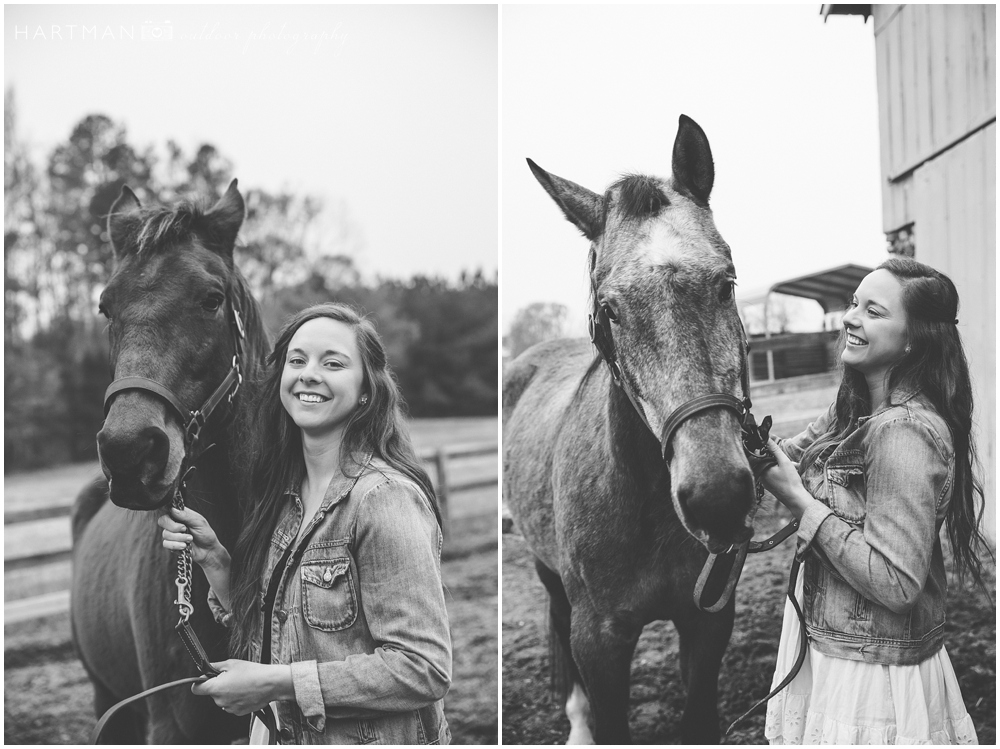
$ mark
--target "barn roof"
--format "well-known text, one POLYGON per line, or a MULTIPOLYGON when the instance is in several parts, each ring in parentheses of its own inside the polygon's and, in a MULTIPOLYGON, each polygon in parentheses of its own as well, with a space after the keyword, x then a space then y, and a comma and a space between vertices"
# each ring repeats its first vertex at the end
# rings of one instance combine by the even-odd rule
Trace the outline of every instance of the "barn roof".
POLYGON ((837 267, 774 284, 770 288, 768 293, 778 293, 812 299, 818 302, 826 313, 842 309, 850 300, 859 283, 873 269, 853 264, 846 264, 837 267))

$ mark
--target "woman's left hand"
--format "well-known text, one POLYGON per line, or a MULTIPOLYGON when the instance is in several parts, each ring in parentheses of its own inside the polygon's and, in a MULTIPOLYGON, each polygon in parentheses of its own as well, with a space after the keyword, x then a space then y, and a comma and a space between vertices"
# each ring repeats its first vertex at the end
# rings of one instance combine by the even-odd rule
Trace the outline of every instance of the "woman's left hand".
POLYGON ((217 676, 192 686, 192 692, 197 695, 211 697, 220 708, 234 715, 247 715, 275 700, 295 699, 292 684, 291 667, 286 665, 266 665, 235 659, 211 664, 223 673, 217 676))
POLYGON ((793 513, 796 518, 800 518, 805 509, 805 505, 812 499, 805 488, 796 467, 772 438, 768 439, 768 448, 777 461, 777 465, 764 472, 761 478, 763 485, 780 502, 793 513))

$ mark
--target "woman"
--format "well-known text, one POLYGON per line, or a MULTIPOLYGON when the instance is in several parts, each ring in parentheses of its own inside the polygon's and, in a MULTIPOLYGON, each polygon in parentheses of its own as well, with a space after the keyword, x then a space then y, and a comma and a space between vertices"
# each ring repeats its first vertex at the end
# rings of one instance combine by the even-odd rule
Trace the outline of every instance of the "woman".
MULTIPOLYGON (((440 574, 441 520, 429 479, 417 461, 402 418, 400 397, 380 340, 371 323, 343 305, 325 304, 304 309, 284 326, 268 362, 255 423, 250 432, 250 467, 243 529, 231 558, 203 517, 188 509, 160 517, 165 549, 189 548, 211 584, 209 600, 217 619, 231 628, 231 659, 214 665, 224 673, 192 688, 231 713, 245 715, 274 702, 282 743, 449 743, 450 733, 443 712, 443 698, 450 684, 451 643, 440 574)), ((261 723, 255 721, 250 742, 264 740, 261 723)))
MULTIPOLYGON (((943 642, 947 580, 938 530, 946 522, 955 565, 983 586, 977 548, 983 540, 977 524, 982 511, 982 491, 973 474, 975 451, 971 436, 972 396, 966 360, 957 327, 958 292, 948 277, 914 260, 890 259, 862 280, 844 318, 843 378, 836 401, 826 414, 793 439, 769 444, 779 463, 764 475, 765 486, 800 520, 796 557, 804 562, 795 597, 803 604, 809 643, 803 668, 789 686, 769 702, 765 732, 770 743, 979 743, 943 642)), ((774 684, 791 669, 798 650, 799 623, 789 602, 786 606, 774 684)))

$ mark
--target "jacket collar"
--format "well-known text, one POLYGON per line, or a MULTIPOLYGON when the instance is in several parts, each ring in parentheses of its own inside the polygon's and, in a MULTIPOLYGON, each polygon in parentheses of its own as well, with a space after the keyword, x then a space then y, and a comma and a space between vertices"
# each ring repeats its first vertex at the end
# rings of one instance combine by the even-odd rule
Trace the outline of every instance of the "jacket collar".
MULTIPOLYGON (((353 464, 347 473, 339 472, 332 478, 326 490, 318 512, 322 514, 345 499, 350 493, 359 478, 368 471, 372 462, 373 454, 369 449, 357 455, 351 462, 353 464)), ((300 495, 302 476, 298 476, 284 494, 299 499, 300 495)))
POLYGON ((897 388, 890 396, 887 400, 886 404, 870 415, 858 418, 858 425, 860 426, 869 420, 894 407, 897 407, 906 403, 918 396, 921 392, 916 388, 897 388))

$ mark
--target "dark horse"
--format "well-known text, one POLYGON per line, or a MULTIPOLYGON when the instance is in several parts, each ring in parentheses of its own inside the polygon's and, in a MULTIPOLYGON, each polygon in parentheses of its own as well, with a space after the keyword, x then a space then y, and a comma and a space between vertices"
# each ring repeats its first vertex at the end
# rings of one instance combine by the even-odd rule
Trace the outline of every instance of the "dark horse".
MULTIPOLYGON (((186 444, 180 417, 165 399, 146 389, 127 389, 114 395, 98 438, 100 461, 107 480, 96 482, 79 494, 73 508, 73 569, 71 619, 75 645, 95 688, 95 711, 98 716, 116 702, 148 688, 198 673, 173 628, 178 621, 175 556, 163 550, 156 518, 169 503, 179 482, 186 444)), ((268 346, 258 306, 232 259, 234 245, 246 208, 234 180, 225 195, 209 210, 185 203, 174 208, 144 207, 126 186, 111 210, 107 225, 114 252, 114 271, 101 298, 101 312, 108 318, 113 376, 146 378, 162 385, 191 410, 199 408, 227 376, 233 363, 238 333, 234 310, 242 317, 246 333, 241 367, 243 379, 254 380, 268 346)), ((210 698, 196 697, 185 686, 158 693, 115 716, 103 734, 107 743, 229 743, 246 734, 248 722, 218 710, 210 698)), ((226 547, 232 549, 240 524, 234 478, 235 432, 247 400, 245 390, 217 408, 202 431, 200 447, 211 446, 196 460, 187 480, 186 504, 206 516, 226 547)), ((207 581, 195 564, 191 599, 195 608, 191 623, 214 662, 228 657, 226 630, 215 623, 206 605, 207 581)))
POLYGON ((553 682, 561 691, 571 723, 570 743, 628 743, 629 664, 643 627, 653 620, 672 619, 680 637, 680 665, 688 693, 680 729, 685 743, 718 743, 717 683, 721 661, 732 630, 735 606, 732 598, 719 613, 704 613, 693 604, 694 585, 708 554, 747 540, 752 533, 748 520, 755 496, 752 474, 741 444, 740 418, 731 410, 713 407, 688 418, 659 444, 668 416, 693 398, 715 392, 741 397, 744 337, 733 298, 734 270, 729 247, 717 231, 708 202, 715 176, 708 140, 697 123, 682 115, 673 150, 672 179, 626 175, 602 196, 530 164, 535 176, 568 218, 590 240, 589 269, 598 339, 615 352, 617 370, 635 405, 586 341, 557 340, 532 347, 509 365, 503 381, 504 492, 516 524, 536 558, 537 571, 549 593, 553 682))

